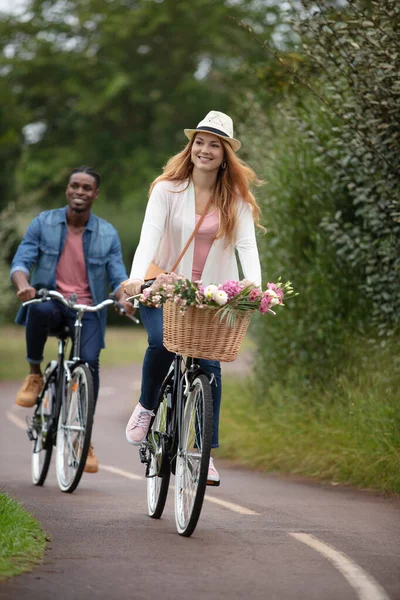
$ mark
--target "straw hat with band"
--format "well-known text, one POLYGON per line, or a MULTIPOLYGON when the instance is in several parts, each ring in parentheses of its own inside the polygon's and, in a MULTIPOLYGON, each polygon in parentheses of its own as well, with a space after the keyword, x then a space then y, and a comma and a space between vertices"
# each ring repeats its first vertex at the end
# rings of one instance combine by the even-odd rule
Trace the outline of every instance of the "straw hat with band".
POLYGON ((220 137, 230 144, 230 145, 235 152, 241 147, 241 142, 233 137, 233 123, 231 118, 224 113, 217 111, 210 111, 202 121, 201 120, 195 129, 184 129, 185 135, 191 140, 196 132, 208 132, 220 137))

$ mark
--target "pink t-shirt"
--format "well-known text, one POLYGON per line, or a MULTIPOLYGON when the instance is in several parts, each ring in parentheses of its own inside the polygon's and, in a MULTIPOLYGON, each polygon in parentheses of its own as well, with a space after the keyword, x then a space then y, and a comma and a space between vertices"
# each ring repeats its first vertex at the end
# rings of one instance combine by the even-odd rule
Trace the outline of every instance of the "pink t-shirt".
POLYGON ((93 301, 89 285, 83 250, 83 232, 75 233, 68 229, 65 245, 57 266, 56 273, 56 289, 68 299, 72 293, 77 293, 79 303, 91 305, 93 301))
MULTIPOLYGON (((194 247, 194 251, 192 271, 192 281, 200 280, 208 254, 217 234, 219 227, 219 210, 217 209, 205 216, 201 225, 195 236, 194 247)), ((196 225, 200 218, 200 215, 196 215, 196 225)))

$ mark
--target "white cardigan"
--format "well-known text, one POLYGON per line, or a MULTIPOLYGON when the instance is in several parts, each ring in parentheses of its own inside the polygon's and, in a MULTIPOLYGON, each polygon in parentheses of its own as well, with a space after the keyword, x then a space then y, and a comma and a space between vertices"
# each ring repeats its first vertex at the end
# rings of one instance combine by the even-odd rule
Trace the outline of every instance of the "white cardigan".
MULTIPOLYGON (((129 278, 143 279, 152 260, 166 271, 171 270, 195 227, 195 198, 193 182, 187 187, 187 181, 183 182, 160 181, 154 187, 149 199, 141 232, 140 241, 135 253, 129 278)), ((236 247, 245 278, 261 286, 261 271, 251 206, 239 199, 237 204, 238 218, 238 225, 234 244, 226 246, 223 238, 215 239, 211 247, 201 276, 204 285, 222 283, 227 280, 238 280, 239 276, 235 253, 236 247)), ((193 240, 175 271, 179 274, 183 274, 190 280, 192 272, 194 244, 193 240)))

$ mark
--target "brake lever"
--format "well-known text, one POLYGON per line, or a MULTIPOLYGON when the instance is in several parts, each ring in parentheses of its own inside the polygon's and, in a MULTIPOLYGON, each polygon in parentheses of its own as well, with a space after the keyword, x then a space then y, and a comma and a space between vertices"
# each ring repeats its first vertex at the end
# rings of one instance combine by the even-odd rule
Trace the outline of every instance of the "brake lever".
POLYGON ((72 307, 77 301, 77 295, 74 291, 74 293, 72 293, 68 301, 69 305, 72 307))
POLYGON ((48 296, 48 290, 45 288, 39 288, 41 289, 37 290, 35 297, 35 299, 42 299, 42 301, 45 301, 47 296, 48 296))
POLYGON ((138 319, 132 315, 129 314, 123 307, 115 298, 115 296, 114 295, 115 306, 117 307, 120 314, 128 318, 134 322, 134 323, 138 324, 140 323, 139 319, 138 319))

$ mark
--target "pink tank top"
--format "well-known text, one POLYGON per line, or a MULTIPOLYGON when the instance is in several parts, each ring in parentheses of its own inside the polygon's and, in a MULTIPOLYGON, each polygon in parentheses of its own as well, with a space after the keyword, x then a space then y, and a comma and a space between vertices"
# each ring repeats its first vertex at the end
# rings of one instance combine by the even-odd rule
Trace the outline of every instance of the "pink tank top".
MULTIPOLYGON (((219 229, 219 210, 217 209, 205 216, 201 225, 195 236, 193 264, 192 269, 192 281, 200 280, 209 251, 219 229)), ((196 224, 199 220, 201 215, 196 215, 196 224)))
POLYGON ((83 250, 83 232, 77 233, 68 230, 64 248, 58 263, 56 271, 56 289, 68 299, 72 293, 76 292, 78 297, 78 302, 84 304, 92 305, 93 301, 89 285, 83 250))

